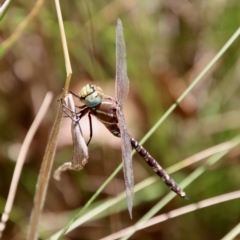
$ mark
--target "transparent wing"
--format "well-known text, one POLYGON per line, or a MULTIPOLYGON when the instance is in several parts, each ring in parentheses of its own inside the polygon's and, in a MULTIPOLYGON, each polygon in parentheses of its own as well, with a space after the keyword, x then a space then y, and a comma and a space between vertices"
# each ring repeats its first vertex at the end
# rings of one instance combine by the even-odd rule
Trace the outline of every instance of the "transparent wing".
POLYGON ((71 94, 68 94, 64 100, 63 103, 64 103, 63 107, 64 106, 63 110, 72 120, 71 128, 73 145, 73 154, 72 161, 70 162, 66 162, 57 169, 54 173, 54 177, 56 180, 60 180, 61 174, 63 171, 70 170, 74 170, 78 171, 82 169, 87 162, 88 160, 88 149, 84 139, 82 133, 77 114, 75 112, 75 107, 73 99, 71 94))
POLYGON ((126 190, 127 201, 129 213, 131 218, 132 218, 132 210, 134 194, 134 180, 132 162, 132 158, 131 153, 132 149, 129 135, 126 128, 125 123, 124 117, 119 108, 117 110, 118 124, 120 129, 122 144, 122 155, 123 165, 124 175, 126 190))
POLYGON ((71 131, 72 131, 73 150, 72 164, 74 170, 81 170, 87 162, 88 157, 88 149, 82 134, 81 128, 79 122, 76 122, 72 121, 71 131))
POLYGON ((118 19, 116 29, 116 73, 115 90, 115 94, 118 105, 117 112, 118 123, 120 130, 122 142, 122 155, 124 175, 126 190, 128 208, 131 219, 132 217, 132 210, 134 194, 134 181, 132 163, 132 158, 131 153, 132 149, 128 132, 126 128, 124 116, 122 112, 122 107, 124 101, 127 97, 129 89, 129 81, 127 75, 126 52, 124 37, 123 32, 122 23, 120 19, 118 19))
POLYGON ((116 74, 115 91, 115 95, 118 102, 121 107, 123 102, 127 97, 129 89, 129 81, 127 75, 126 53, 126 51, 124 37, 123 32, 122 23, 120 19, 118 19, 116 29, 116 74))
POLYGON ((82 169, 87 162, 88 156, 88 149, 82 134, 82 131, 79 122, 79 120, 75 113, 75 105, 73 99, 72 94, 68 94, 68 105, 72 112, 72 118, 73 118, 71 126, 72 137, 73 145, 73 154, 72 163, 73 167, 75 170, 79 170, 82 169))

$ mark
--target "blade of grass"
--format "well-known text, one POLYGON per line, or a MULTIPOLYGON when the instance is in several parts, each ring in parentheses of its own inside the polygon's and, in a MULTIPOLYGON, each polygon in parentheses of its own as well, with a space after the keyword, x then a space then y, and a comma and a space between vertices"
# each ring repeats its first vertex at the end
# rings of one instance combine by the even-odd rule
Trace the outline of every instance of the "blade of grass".
POLYGON ((240 230, 240 223, 236 225, 228 234, 224 236, 221 240, 226 240, 239 239, 235 237, 239 236, 240 230))
POLYGON ((19 180, 22 170, 23 166, 29 147, 38 128, 44 117, 45 116, 54 95, 50 92, 48 92, 45 97, 41 107, 40 108, 37 115, 34 120, 24 140, 20 151, 18 157, 14 171, 7 200, 4 211, 1 218, 0 227, 0 239, 2 236, 2 234, 4 230, 9 217, 9 214, 11 211, 16 193, 17 188, 19 180))
POLYGON ((59 2, 59 0, 55 0, 55 4, 57 13, 60 30, 61 37, 63 49, 64 56, 66 69, 67 73, 67 76, 64 89, 63 96, 64 98, 68 92, 70 82, 72 74, 72 70, 70 60, 68 49, 65 32, 62 17, 61 10, 59 2))
POLYGON ((38 239, 37 236, 37 229, 41 212, 44 204, 47 189, 50 175, 54 158, 58 136, 59 131, 62 117, 63 113, 61 104, 59 104, 57 115, 53 126, 45 152, 43 159, 42 165, 40 171, 36 186, 36 191, 34 199, 34 205, 31 216, 30 220, 30 224, 27 239, 29 240, 38 239))
MULTIPOLYGON (((56 118, 49 139, 44 156, 40 172, 37 183, 37 187, 36 192, 34 199, 34 207, 31 216, 28 236, 28 240, 37 239, 38 234, 37 233, 37 228, 39 221, 40 215, 42 211, 46 195, 48 184, 53 162, 55 155, 56 146, 60 127, 61 121, 63 114, 62 106, 60 103, 59 105, 56 118)), ((72 73, 66 38, 63 23, 61 11, 60 6, 58 0, 55 0, 56 8, 59 24, 62 42, 65 62, 67 75, 66 77, 65 86, 63 94, 63 97, 65 97, 68 91, 72 73)))
POLYGON ((233 141, 229 141, 222 143, 209 148, 198 153, 190 157, 185 159, 182 161, 175 164, 168 168, 168 171, 169 173, 176 172, 181 169, 188 166, 192 165, 192 164, 204 159, 218 152, 224 151, 225 150, 229 150, 235 146, 232 142, 233 141))
POLYGON ((0 22, 2 20, 9 7, 10 3, 11 5, 12 0, 6 0, 0 8, 0 22))
MULTIPOLYGON (((188 213, 204 208, 218 204, 228 201, 233 200, 240 198, 240 191, 237 191, 233 192, 217 196, 217 197, 210 198, 196 203, 173 210, 167 213, 162 214, 148 220, 139 230, 142 229, 158 224, 165 221, 182 215, 188 213)), ((113 240, 118 239, 130 233, 134 230, 134 226, 133 226, 126 228, 119 231, 103 238, 99 239, 100 240, 113 240)), ((232 237, 225 239, 221 239, 224 240, 230 240, 234 238, 233 234, 232 237)))

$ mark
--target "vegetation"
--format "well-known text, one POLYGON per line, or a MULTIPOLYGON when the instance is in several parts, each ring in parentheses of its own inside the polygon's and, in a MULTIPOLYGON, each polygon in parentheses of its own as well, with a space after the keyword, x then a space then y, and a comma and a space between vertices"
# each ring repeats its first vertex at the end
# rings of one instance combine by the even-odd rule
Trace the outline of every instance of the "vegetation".
MULTIPOLYGON (((61 1, 61 7, 73 74, 70 87, 71 91, 78 93, 85 84, 92 83, 101 86, 106 95, 114 95, 115 61, 115 27, 117 18, 122 18, 127 52, 128 74, 130 81, 130 92, 124 107, 124 111, 129 132, 139 141, 168 110, 209 63, 239 27, 240 17, 240 2, 236 0, 229 1, 194 1, 190 2, 174 1, 61 1)), ((12 43, 8 42, 34 7, 30 1, 13 1, 1 21, 0 36, 1 41, 0 52, 1 57, 0 70, 0 164, 1 170, 0 193, 0 207, 3 212, 19 150, 47 92, 52 91, 55 97, 31 144, 19 183, 13 210, 2 239, 25 239, 32 209, 37 180, 43 156, 53 124, 66 77, 66 72, 58 21, 54 3, 39 1, 38 11, 12 43)), ((211 198, 230 193, 238 190, 240 183, 239 145, 235 146, 238 142, 240 125, 239 76, 239 37, 163 123, 157 128, 144 145, 155 159, 165 168, 178 163, 179 171, 170 175, 178 182, 195 173, 185 190, 189 198, 188 202, 176 196, 170 203, 161 205, 158 215, 211 198), (208 155, 205 150, 218 146, 208 155), (199 162, 195 164, 197 153, 201 153, 199 162), (188 164, 182 160, 188 158, 188 164)), ((46 239, 65 226, 86 203, 118 166, 121 162, 121 152, 120 141, 109 133, 101 123, 93 121, 93 139, 89 146, 89 161, 81 172, 64 172, 60 183, 50 178, 46 200, 39 228, 41 238, 46 239)), ((98 239, 133 225, 162 200, 167 199, 169 190, 137 154, 133 158, 135 180, 136 184, 146 179, 153 183, 135 193, 133 220, 129 218, 125 196, 113 206, 108 201, 125 191, 122 171, 111 181, 89 208, 84 211, 82 215, 99 206, 108 206, 105 210, 66 235, 64 239, 98 239)), ((239 205, 237 199, 214 205, 172 218, 136 232, 130 239, 187 239, 219 239, 223 237, 237 225, 239 220, 239 205)), ((63 119, 53 169, 72 159, 70 119, 63 119)), ((87 117, 80 122, 87 142, 89 135, 89 126, 87 117)))

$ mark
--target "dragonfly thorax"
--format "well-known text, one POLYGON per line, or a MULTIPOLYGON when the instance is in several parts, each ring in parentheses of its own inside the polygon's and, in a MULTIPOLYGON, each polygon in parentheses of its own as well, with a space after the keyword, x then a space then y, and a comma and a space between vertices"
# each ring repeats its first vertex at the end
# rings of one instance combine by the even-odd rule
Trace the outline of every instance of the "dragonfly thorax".
POLYGON ((82 88, 79 94, 80 100, 82 102, 89 107, 94 107, 101 103, 103 98, 104 93, 103 92, 101 88, 95 85, 89 84, 88 84, 82 88))

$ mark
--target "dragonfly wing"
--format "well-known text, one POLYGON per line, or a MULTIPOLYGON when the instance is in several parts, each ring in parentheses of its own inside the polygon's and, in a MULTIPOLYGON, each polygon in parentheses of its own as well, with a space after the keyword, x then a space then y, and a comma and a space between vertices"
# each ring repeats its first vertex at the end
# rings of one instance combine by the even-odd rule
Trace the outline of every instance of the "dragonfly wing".
POLYGON ((116 75, 115 90, 115 94, 117 101, 121 106, 123 102, 127 97, 129 90, 129 80, 127 76, 127 72, 126 55, 126 51, 124 37, 123 32, 122 23, 120 19, 118 19, 116 29, 116 75))
POLYGON ((122 142, 122 156, 125 182, 127 199, 129 214, 132 219, 132 210, 134 194, 134 181, 132 164, 132 160, 131 151, 132 151, 130 139, 128 132, 126 128, 124 117, 122 111, 122 106, 124 101, 127 97, 129 89, 129 81, 127 75, 126 52, 124 37, 123 32, 122 23, 120 19, 118 19, 116 29, 116 71, 115 94, 118 105, 117 112, 118 123, 120 130, 122 142))
POLYGON ((82 169, 87 162, 88 160, 88 149, 82 134, 82 131, 79 122, 79 118, 76 113, 75 109, 75 105, 72 96, 72 94, 68 94, 63 100, 62 105, 63 103, 63 110, 65 114, 67 114, 68 117, 72 119, 71 130, 72 134, 73 150, 73 154, 72 161, 70 162, 66 162, 57 169, 54 173, 54 177, 56 180, 60 180, 61 174, 61 172, 68 170, 75 170, 77 171, 82 169))
POLYGON ((75 170, 81 170, 87 162, 89 156, 88 155, 88 148, 83 137, 81 129, 79 122, 76 122, 72 121, 71 129, 72 135, 73 147, 73 151, 72 164, 75 170))
POLYGON ((72 137, 73 145, 73 154, 72 163, 73 167, 75 170, 79 170, 82 169, 87 162, 88 157, 88 148, 83 137, 82 131, 80 126, 78 117, 76 114, 75 105, 73 99, 72 94, 69 94, 68 97, 68 105, 72 112, 72 118, 73 118, 71 126, 72 137))
POLYGON ((120 109, 117 109, 118 124, 120 129, 122 144, 122 155, 123 165, 124 175, 126 190, 127 201, 129 213, 131 218, 132 218, 132 210, 134 194, 134 180, 132 162, 132 154, 131 156, 132 149, 130 139, 128 132, 126 128, 124 117, 120 109))

